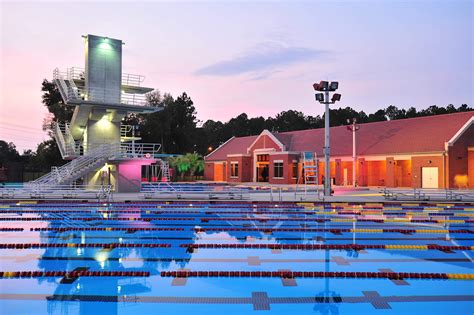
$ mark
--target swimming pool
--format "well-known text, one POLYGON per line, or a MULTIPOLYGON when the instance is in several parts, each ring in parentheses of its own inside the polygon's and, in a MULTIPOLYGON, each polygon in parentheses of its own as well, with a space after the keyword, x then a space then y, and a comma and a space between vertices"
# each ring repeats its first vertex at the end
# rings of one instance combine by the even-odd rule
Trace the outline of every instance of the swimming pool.
POLYGON ((473 314, 474 287, 472 258, 474 206, 446 204, 387 204, 239 203, 203 203, 137 202, 102 204, 80 203, 48 203, 21 202, 0 204, 0 259, 2 272, 0 282, 0 313, 5 314, 239 314, 247 313, 300 314, 473 314))

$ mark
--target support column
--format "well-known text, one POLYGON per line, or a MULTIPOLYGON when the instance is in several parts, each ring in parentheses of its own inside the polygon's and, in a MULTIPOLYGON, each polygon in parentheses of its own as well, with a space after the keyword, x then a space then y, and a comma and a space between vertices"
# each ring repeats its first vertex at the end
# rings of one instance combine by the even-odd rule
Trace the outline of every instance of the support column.
POLYGON ((393 157, 387 157, 386 160, 386 187, 395 187, 395 161, 393 157))
POLYGON ((364 158, 359 158, 358 161, 358 175, 357 180, 358 186, 367 186, 367 166, 366 162, 364 158))
POLYGON ((335 162, 335 185, 342 185, 343 178, 342 177, 342 166, 341 159, 336 159, 335 162))

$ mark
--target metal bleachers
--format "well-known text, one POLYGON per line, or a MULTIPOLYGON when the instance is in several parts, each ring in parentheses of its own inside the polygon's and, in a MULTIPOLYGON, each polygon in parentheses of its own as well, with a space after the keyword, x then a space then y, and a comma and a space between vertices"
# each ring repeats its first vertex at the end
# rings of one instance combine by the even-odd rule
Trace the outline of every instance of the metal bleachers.
POLYGON ((241 200, 249 198, 249 194, 250 188, 246 187, 239 187, 224 185, 193 184, 185 184, 161 182, 151 183, 142 183, 141 191, 146 199, 162 198, 185 199, 232 199, 241 200))
POLYGON ((408 189, 390 189, 384 188, 381 192, 386 200, 405 200, 428 201, 474 201, 474 190, 465 190, 443 189, 422 189, 418 188, 408 189))
POLYGON ((0 198, 3 199, 81 199, 96 199, 100 201, 110 201, 112 196, 112 187, 109 185, 96 186, 48 185, 30 185, 12 185, 0 187, 0 198))

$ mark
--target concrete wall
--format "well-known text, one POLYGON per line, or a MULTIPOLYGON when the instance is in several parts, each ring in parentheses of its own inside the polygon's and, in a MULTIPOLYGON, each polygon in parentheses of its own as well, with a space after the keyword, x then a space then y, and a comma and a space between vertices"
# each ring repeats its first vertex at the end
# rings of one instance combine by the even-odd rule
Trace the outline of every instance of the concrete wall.
POLYGON ((90 35, 86 37, 86 46, 85 81, 88 100, 105 102, 110 103, 120 103, 122 68, 122 42, 118 40, 90 35))
POLYGON ((117 191, 117 166, 111 163, 107 163, 102 166, 94 170, 84 177, 84 183, 88 188, 92 189, 95 187, 103 185, 112 185, 114 190, 117 191), (110 173, 110 176, 107 174, 110 173), (110 182, 109 180, 110 177, 110 182))
POLYGON ((111 121, 110 115, 104 110, 94 109, 89 118, 86 129, 85 137, 84 141, 86 150, 90 150, 100 145, 105 144, 120 144, 120 122, 111 121))
POLYGON ((137 160, 124 161, 120 162, 117 166, 117 191, 122 192, 140 192, 141 174, 141 169, 142 165, 150 165, 157 162, 156 160, 148 159, 135 159, 137 160))

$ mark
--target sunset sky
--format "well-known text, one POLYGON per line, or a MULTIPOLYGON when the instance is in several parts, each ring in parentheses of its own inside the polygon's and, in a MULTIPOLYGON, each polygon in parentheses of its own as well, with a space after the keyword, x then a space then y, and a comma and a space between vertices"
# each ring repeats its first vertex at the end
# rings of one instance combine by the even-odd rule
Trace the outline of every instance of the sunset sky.
POLYGON ((52 2, 0 1, 0 139, 14 142, 20 151, 28 148, 35 149, 38 143, 48 138, 41 130, 42 121, 47 112, 41 102, 41 83, 44 78, 52 79, 53 68, 84 67, 83 42, 81 35, 92 34, 122 39, 125 43, 123 54, 123 72, 146 75, 144 84, 176 96, 185 91, 194 100, 200 121, 211 119, 225 121, 243 112, 251 116, 272 116, 281 111, 291 109, 313 115, 322 114, 323 108, 314 101, 312 83, 323 79, 339 81, 342 100, 338 105, 371 112, 391 104, 404 108, 413 106, 419 109, 432 105, 463 104, 473 105, 473 56, 474 2, 470 0, 421 1, 278 1, 209 2, 195 1, 170 3, 153 1, 52 2))

